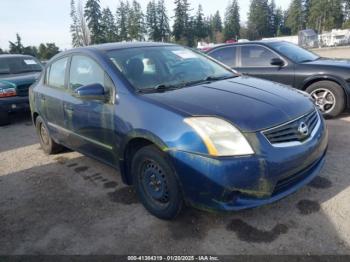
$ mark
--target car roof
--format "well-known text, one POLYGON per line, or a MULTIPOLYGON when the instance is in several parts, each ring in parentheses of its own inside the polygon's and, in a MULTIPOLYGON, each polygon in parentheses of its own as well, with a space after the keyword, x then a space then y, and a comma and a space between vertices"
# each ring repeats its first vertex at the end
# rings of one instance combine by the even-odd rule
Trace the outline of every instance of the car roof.
POLYGON ((17 58, 23 57, 21 58, 29 57, 33 57, 30 55, 14 54, 0 54, 0 58, 14 58, 19 57, 17 58))
POLYGON ((271 43, 278 43, 285 42, 287 41, 276 40, 272 40, 268 39, 270 40, 260 40, 245 42, 227 43, 222 44, 214 47, 207 51, 208 52, 212 51, 218 48, 229 46, 246 45, 254 44, 258 44, 267 45, 271 43))
POLYGON ((110 43, 95 45, 88 46, 85 48, 92 49, 96 49, 104 51, 108 51, 118 49, 132 48, 147 47, 164 46, 168 46, 175 45, 175 44, 156 42, 117 42, 115 43, 110 43))

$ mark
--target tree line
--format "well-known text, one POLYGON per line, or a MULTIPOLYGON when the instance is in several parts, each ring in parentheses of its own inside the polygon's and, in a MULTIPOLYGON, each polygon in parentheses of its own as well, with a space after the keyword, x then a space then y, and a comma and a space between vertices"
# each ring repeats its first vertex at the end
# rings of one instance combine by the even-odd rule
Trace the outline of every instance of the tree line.
POLYGON ((13 41, 9 41, 9 50, 5 51, 0 48, 0 54, 8 54, 6 53, 15 54, 21 54, 30 55, 36 57, 41 60, 48 60, 58 53, 59 53, 59 47, 56 46, 55 43, 41 43, 38 47, 36 46, 24 46, 22 42, 22 40, 19 34, 16 34, 16 41, 12 42, 13 41))
POLYGON ((350 0, 293 0, 286 10, 276 6, 275 0, 251 0, 246 26, 241 24, 240 15, 240 8, 237 0, 229 0, 223 19, 218 11, 210 15, 204 15, 201 4, 194 11, 188 0, 174 0, 175 5, 172 29, 169 24, 169 19, 164 0, 150 0, 144 13, 142 9, 140 3, 135 0, 120 0, 117 9, 113 11, 108 7, 102 8, 99 0, 87 0, 84 6, 80 0, 76 4, 75 0, 71 0, 71 11, 72 23, 71 27, 72 43, 75 47, 109 42, 142 40, 174 42, 194 47, 198 41, 204 41, 217 43, 233 39, 244 38, 251 40, 260 39, 264 37, 282 36, 295 34, 302 29, 311 28, 319 32, 330 30, 334 28, 350 28, 350 0))
MULTIPOLYGON (((174 0, 175 6, 172 18, 173 25, 170 27, 170 18, 164 0, 151 0, 147 5, 146 10, 142 10, 140 3, 136 0, 120 0, 117 9, 112 11, 109 7, 102 8, 99 0, 71 0, 71 10, 70 15, 72 19, 70 30, 74 47, 111 42, 139 40, 174 42, 194 47, 198 41, 220 43, 229 40, 242 38, 252 40, 260 39, 264 37, 285 36, 297 34, 302 29, 311 28, 320 33, 335 28, 350 28, 350 0, 292 0, 289 7, 285 10, 276 6, 275 0, 251 0, 246 24, 241 23, 240 14, 240 8, 237 0, 229 0, 223 19, 218 11, 206 16, 200 4, 194 11, 188 0, 174 0)), ((37 47, 33 46, 24 47, 18 34, 16 41, 10 43, 8 52, 34 55, 40 59, 48 59, 58 52, 58 47, 53 43, 41 44, 37 47)), ((0 54, 5 52, 0 49, 0 54)))

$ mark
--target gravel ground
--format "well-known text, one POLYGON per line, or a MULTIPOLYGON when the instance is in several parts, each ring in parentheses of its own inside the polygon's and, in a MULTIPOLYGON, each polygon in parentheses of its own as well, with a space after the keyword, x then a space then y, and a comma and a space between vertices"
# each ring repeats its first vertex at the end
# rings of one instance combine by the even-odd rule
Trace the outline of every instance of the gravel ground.
POLYGON ((174 222, 162 221, 148 214, 139 202, 132 188, 126 187, 122 184, 118 172, 96 161, 75 152, 67 152, 52 156, 46 156, 41 150, 35 133, 28 116, 17 116, 12 125, 0 128, 0 254, 184 254, 189 253, 204 254, 350 254, 350 173, 348 164, 350 152, 350 116, 346 114, 337 119, 327 121, 330 133, 329 148, 326 164, 321 174, 312 183, 296 193, 276 203, 259 208, 232 213, 216 214, 199 211, 189 208, 174 222))

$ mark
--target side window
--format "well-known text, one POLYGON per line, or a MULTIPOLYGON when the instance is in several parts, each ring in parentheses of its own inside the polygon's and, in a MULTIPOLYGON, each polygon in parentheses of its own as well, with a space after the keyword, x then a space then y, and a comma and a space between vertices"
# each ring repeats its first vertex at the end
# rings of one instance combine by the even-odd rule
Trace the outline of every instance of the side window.
POLYGON ((278 58, 278 56, 268 49, 262 46, 258 46, 248 45, 246 46, 241 46, 241 59, 242 67, 270 67, 271 65, 271 59, 276 58, 278 58))
POLYGON ((220 48, 210 53, 209 55, 215 59, 227 65, 227 66, 234 67, 236 66, 236 47, 223 47, 225 48, 220 48))
POLYGON ((61 88, 63 88, 65 84, 65 76, 68 59, 68 57, 64 58, 52 63, 51 65, 47 70, 48 74, 47 75, 47 84, 52 87, 61 88))
POLYGON ((77 55, 72 57, 70 72, 69 88, 73 90, 77 88, 85 85, 94 84, 98 83, 105 86, 105 73, 103 69, 92 59, 88 57, 84 56, 77 55))

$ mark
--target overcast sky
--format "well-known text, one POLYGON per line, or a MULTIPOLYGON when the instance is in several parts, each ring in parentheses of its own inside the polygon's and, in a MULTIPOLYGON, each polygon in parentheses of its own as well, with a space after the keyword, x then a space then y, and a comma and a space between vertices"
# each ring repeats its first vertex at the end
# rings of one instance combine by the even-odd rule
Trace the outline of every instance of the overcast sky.
MULTIPOLYGON (((70 0, 0 0, 0 8, 1 12, 0 19, 0 48, 4 49, 8 49, 8 40, 15 41, 15 33, 19 33, 25 46, 30 45, 38 45, 43 42, 54 42, 62 49, 71 48, 71 40, 69 28, 71 22, 70 15, 70 0)), ((218 9, 223 17, 224 12, 229 0, 189 0, 194 13, 196 11, 199 4, 202 4, 205 14, 215 13, 218 9)), ((241 20, 244 23, 247 19, 247 13, 249 9, 250 0, 239 0, 241 20)), ((102 7, 109 6, 114 13, 119 2, 118 0, 100 0, 102 7)), ((165 0, 169 17, 173 16, 174 0, 165 0)), ((281 6, 284 10, 288 7, 291 0, 275 0, 277 6, 281 6)), ((148 0, 138 0, 145 11, 148 0)))

